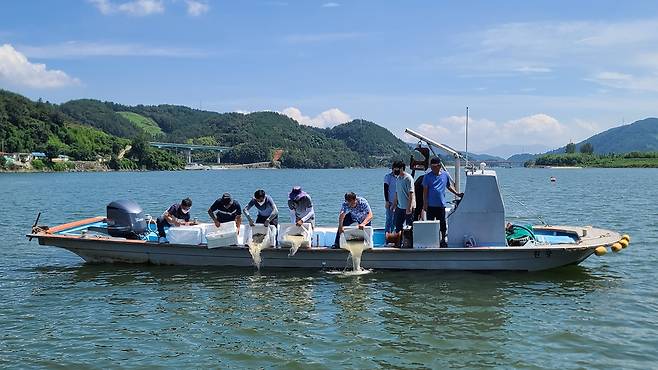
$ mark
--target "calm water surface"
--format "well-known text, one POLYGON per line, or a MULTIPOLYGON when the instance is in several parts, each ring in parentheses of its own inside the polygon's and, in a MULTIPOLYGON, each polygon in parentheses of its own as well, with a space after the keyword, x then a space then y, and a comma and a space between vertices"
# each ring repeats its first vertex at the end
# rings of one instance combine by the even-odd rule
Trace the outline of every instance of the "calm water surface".
POLYGON ((334 223, 344 191, 352 190, 369 199, 376 212, 375 224, 383 225, 383 199, 381 184, 385 170, 313 170, 47 174, 0 174, 0 203, 4 211, 0 221, 0 366, 16 368, 109 368, 170 368, 193 367, 234 368, 444 368, 448 367, 591 368, 658 368, 658 256, 658 169, 584 169, 580 170, 502 169, 498 171, 509 219, 536 223, 539 216, 553 224, 595 225, 631 234, 631 247, 618 254, 590 258, 580 266, 539 273, 376 272, 364 276, 343 278, 311 270, 303 271, 108 265, 86 265, 72 253, 24 239, 38 210, 44 211, 41 223, 50 225, 104 213, 106 203, 119 198, 134 198, 151 214, 160 214, 167 206, 189 195, 194 200, 193 215, 206 220, 205 210, 218 195, 229 190, 243 205, 256 188, 262 186, 283 208, 289 187, 301 183, 314 199, 320 224, 334 223), (557 176, 557 183, 549 183, 549 176, 557 176))

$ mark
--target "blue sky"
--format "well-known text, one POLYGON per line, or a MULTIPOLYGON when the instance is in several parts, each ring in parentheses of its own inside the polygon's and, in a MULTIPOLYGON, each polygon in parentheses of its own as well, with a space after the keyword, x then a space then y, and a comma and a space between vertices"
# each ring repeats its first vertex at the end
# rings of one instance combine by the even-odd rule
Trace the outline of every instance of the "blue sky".
POLYGON ((179 104, 222 112, 270 110, 283 112, 305 124, 327 127, 357 117, 380 123, 405 140, 404 127, 410 127, 457 148, 463 148, 465 106, 470 106, 469 150, 503 155, 560 146, 571 140, 577 141, 608 128, 658 114, 658 1, 459 1, 319 1, 101 0, 27 1, 3 1, 0 6, 0 87, 53 102, 87 97, 127 104, 179 104))

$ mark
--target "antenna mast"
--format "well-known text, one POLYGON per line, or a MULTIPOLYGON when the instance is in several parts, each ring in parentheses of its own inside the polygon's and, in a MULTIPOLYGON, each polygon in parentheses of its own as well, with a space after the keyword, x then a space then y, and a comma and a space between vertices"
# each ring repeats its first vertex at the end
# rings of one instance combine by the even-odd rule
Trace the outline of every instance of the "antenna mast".
POLYGON ((468 168, 468 133, 469 113, 469 108, 467 105, 466 110, 466 129, 465 148, 465 161, 466 163, 465 167, 468 168))

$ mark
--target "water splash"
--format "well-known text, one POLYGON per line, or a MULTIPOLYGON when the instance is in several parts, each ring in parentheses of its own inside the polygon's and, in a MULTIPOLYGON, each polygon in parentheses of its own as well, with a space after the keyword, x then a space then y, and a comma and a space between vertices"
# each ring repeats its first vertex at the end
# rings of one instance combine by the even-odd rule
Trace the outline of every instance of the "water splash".
POLYGON ((261 250, 267 246, 268 234, 254 234, 251 239, 249 246, 249 251, 252 257, 254 264, 259 271, 262 262, 261 255, 261 250))
POLYGON ((285 235, 283 240, 287 242, 291 245, 289 254, 287 255, 290 257, 294 256, 299 248, 307 241, 305 237, 300 235, 285 235))
POLYGON ((362 271, 361 260, 362 254, 364 250, 370 248, 364 242, 363 240, 348 240, 340 247, 347 250, 350 252, 350 257, 352 261, 352 271, 357 272, 362 271))

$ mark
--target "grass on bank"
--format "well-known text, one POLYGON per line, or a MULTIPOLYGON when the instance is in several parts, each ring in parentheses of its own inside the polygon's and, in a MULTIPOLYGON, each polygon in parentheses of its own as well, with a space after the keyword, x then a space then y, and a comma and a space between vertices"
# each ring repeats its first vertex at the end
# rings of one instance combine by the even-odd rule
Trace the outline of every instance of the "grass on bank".
POLYGON ((148 117, 132 112, 123 111, 117 113, 127 119, 132 123, 139 129, 151 137, 156 138, 164 135, 164 133, 154 120, 148 117))

